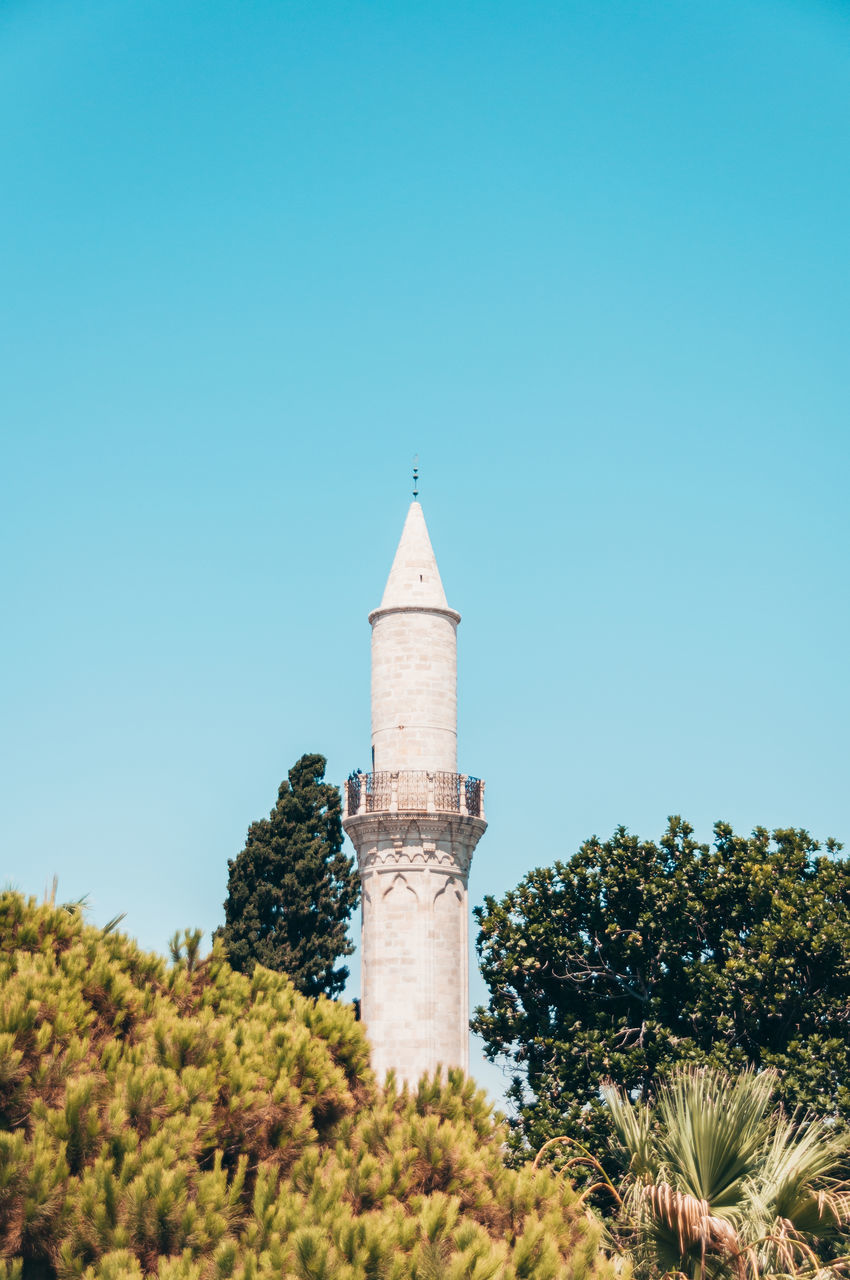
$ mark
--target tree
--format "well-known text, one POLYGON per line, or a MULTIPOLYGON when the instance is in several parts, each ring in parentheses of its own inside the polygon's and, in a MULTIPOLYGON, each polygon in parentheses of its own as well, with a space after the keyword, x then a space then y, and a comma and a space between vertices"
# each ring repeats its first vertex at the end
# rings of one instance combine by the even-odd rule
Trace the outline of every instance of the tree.
POLYGON ((228 897, 224 904, 226 924, 215 933, 223 940, 231 967, 250 974, 256 963, 287 974, 299 991, 309 996, 338 994, 348 977, 347 966, 333 967, 339 957, 351 954, 354 948, 347 936, 349 919, 359 900, 359 881, 351 859, 344 855, 339 789, 323 781, 326 763, 324 756, 307 753, 298 760, 280 786, 277 803, 269 817, 251 824, 245 847, 234 860, 229 860, 228 897))
POLYGON ((547 1170, 505 1169, 502 1131, 483 1093, 459 1070, 423 1079, 416 1088, 379 1087, 369 1067, 369 1046, 350 1006, 323 998, 307 1000, 282 976, 257 965, 251 977, 233 972, 219 949, 193 969, 141 951, 131 939, 86 925, 82 914, 0 892, 0 1280, 322 1280, 487 1280, 491 1278, 615 1280, 614 1268, 599 1249, 600 1228, 586 1216, 570 1183, 547 1170))
POLYGON ((850 1199, 839 1175, 847 1148, 847 1139, 826 1122, 808 1117, 792 1118, 771 1104, 775 1073, 746 1071, 735 1077, 716 1071, 689 1067, 676 1069, 651 1104, 631 1102, 623 1091, 608 1085, 601 1090, 610 1111, 624 1172, 619 1188, 620 1209, 611 1231, 639 1280, 672 1274, 701 1278, 815 1274, 840 1241, 850 1217, 850 1199))
POLYGON ((850 862, 835 856, 840 846, 828 840, 826 857, 806 831, 756 829, 750 838, 736 836, 727 823, 716 823, 713 846, 699 845, 686 821, 674 816, 659 844, 641 841, 621 827, 604 843, 593 836, 570 861, 533 871, 499 902, 489 896, 477 911, 479 957, 490 995, 488 1008, 478 1008, 473 1023, 491 1060, 506 1059, 515 1072, 509 1094, 516 1105, 514 1146, 535 1151, 554 1134, 570 1134, 603 1157, 610 1132, 598 1088, 605 1077, 644 1101, 652 1097, 660 1077, 678 1063, 695 1062, 735 1071, 750 1066, 776 1069, 776 1097, 786 1102, 850 1120, 850 862))

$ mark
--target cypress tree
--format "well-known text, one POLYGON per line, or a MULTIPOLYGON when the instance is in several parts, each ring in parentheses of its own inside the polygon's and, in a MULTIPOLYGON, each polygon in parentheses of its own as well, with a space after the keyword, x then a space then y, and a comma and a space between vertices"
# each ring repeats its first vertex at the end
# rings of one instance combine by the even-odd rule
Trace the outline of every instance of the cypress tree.
POLYGON ((342 851, 341 803, 339 789, 324 781, 326 759, 319 754, 305 754, 298 760, 280 786, 277 802, 269 817, 251 824, 244 849, 229 864, 228 894, 225 903, 225 925, 216 932, 223 940, 231 967, 250 974, 257 963, 277 972, 285 972, 299 991, 308 996, 339 994, 348 976, 347 966, 334 967, 338 959, 354 951, 347 932, 350 917, 359 900, 359 880, 352 861, 342 851))

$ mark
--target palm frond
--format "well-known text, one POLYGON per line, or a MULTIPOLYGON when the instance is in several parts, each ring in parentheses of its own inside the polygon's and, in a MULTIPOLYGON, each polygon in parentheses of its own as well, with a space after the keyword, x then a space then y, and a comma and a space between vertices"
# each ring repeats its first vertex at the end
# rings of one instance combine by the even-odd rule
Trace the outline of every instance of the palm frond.
POLYGON ((669 1170, 676 1186, 698 1199, 709 1202, 714 1215, 739 1217, 745 1188, 758 1167, 769 1136, 768 1110, 775 1077, 770 1071, 759 1074, 747 1070, 733 1080, 709 1069, 690 1068, 677 1073, 660 1090, 657 1108, 660 1129, 659 1150, 662 1164, 669 1170))
POLYGON ((797 1230, 820 1234, 837 1229, 850 1221, 850 1195, 832 1175, 848 1149, 847 1136, 837 1133, 821 1119, 806 1116, 801 1120, 780 1114, 775 1117, 774 1131, 760 1171, 758 1199, 765 1218, 789 1221, 797 1230))
POLYGON ((618 1088, 609 1080, 600 1087, 601 1096, 607 1105, 618 1143, 629 1156, 629 1173, 640 1179, 654 1176, 659 1172, 652 1135, 652 1114, 648 1105, 632 1103, 624 1091, 618 1088))
POLYGON ((704 1253, 710 1250, 722 1250, 731 1254, 739 1252, 739 1242, 737 1233, 730 1222, 711 1213, 711 1208, 708 1202, 678 1190, 667 1183, 656 1183, 644 1187, 642 1194, 657 1221, 675 1234, 680 1252, 684 1255, 696 1247, 704 1253))
POLYGON ((631 1164, 621 1186, 622 1208, 612 1234, 631 1262, 638 1280, 684 1274, 691 1280, 779 1280, 822 1280, 843 1273, 843 1266, 826 1266, 818 1257, 821 1241, 846 1233, 850 1223, 850 1186, 834 1177, 846 1158, 849 1142, 824 1121, 808 1116, 790 1118, 770 1105, 776 1075, 748 1071, 735 1078, 714 1071, 688 1067, 675 1072, 661 1088, 653 1108, 633 1105, 623 1092, 608 1084, 602 1089, 619 1143, 630 1154, 631 1164))

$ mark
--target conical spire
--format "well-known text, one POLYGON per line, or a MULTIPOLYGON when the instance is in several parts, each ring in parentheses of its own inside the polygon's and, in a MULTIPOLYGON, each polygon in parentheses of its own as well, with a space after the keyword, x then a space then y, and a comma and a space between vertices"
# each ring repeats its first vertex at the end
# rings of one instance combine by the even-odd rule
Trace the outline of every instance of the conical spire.
POLYGON ((420 503, 414 500, 410 506, 380 606, 381 610, 403 607, 418 607, 448 610, 448 605, 420 503))

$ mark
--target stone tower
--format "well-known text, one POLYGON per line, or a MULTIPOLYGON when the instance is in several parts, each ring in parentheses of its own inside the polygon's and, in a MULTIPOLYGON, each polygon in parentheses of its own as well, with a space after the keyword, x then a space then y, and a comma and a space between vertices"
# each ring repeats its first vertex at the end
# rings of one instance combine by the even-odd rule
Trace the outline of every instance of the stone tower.
POLYGON ((420 504, 411 504, 380 606, 369 615, 372 633, 372 773, 352 775, 345 787, 343 824, 356 850, 362 887, 362 1016, 372 1048, 372 1065, 380 1081, 392 1067, 400 1079, 413 1083, 440 1064, 468 1069, 468 925, 467 880, 472 854, 485 828, 482 781, 457 772, 457 686, 456 633, 460 615, 448 606, 420 504))

